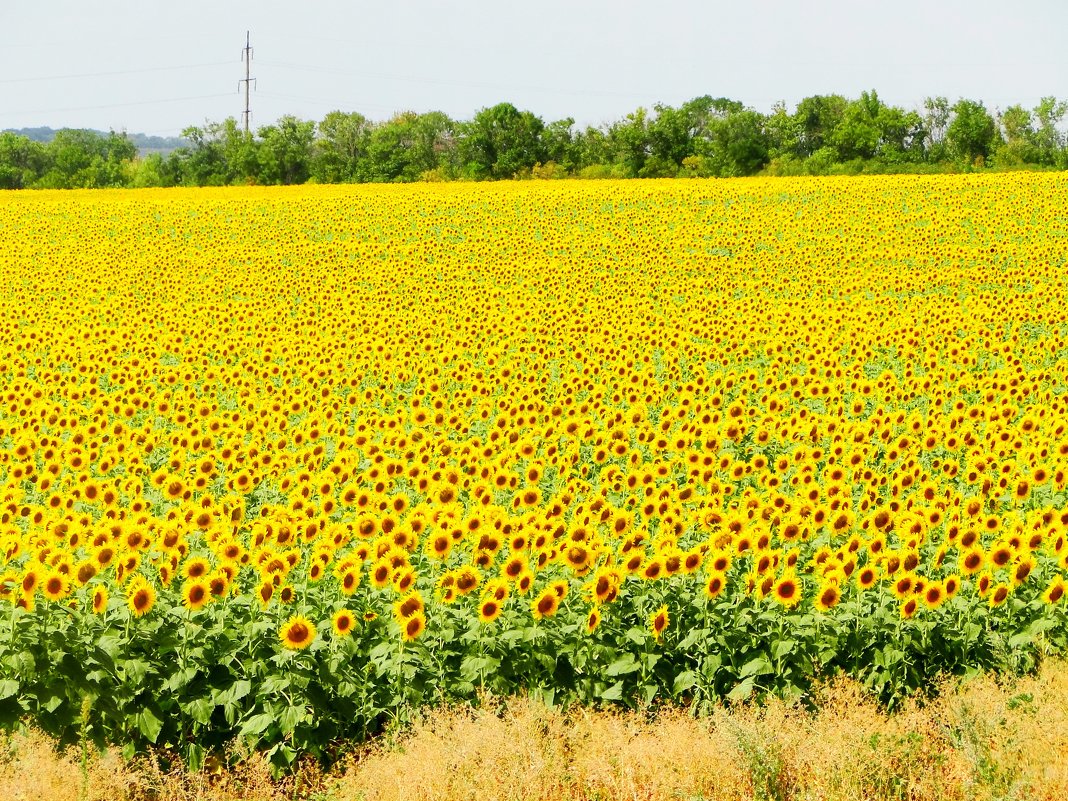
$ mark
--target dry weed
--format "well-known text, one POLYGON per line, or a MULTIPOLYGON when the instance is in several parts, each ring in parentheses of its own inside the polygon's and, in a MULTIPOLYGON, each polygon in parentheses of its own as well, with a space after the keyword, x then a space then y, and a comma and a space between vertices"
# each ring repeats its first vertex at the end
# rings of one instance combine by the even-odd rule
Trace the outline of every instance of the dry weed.
POLYGON ((712 716, 694 719, 684 710, 669 707, 652 714, 584 709, 560 711, 526 699, 486 702, 482 707, 430 711, 398 735, 379 739, 326 775, 310 763, 282 782, 272 780, 266 759, 255 755, 215 774, 168 767, 156 757, 125 761, 113 753, 91 753, 83 766, 79 749, 57 750, 52 740, 33 730, 0 738, 0 799, 15 801, 261 801, 446 801, 453 799, 508 801, 707 799, 711 801, 990 801, 997 799, 1060 801, 1068 796, 1068 663, 1053 661, 1035 676, 1009 681, 988 676, 946 688, 938 698, 888 715, 853 682, 838 680, 818 690, 814 712, 785 701, 717 710, 712 716))

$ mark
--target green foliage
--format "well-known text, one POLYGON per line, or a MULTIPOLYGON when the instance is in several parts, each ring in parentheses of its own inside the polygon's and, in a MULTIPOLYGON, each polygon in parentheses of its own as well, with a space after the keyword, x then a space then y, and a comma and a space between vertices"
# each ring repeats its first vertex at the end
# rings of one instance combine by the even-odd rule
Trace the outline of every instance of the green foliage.
POLYGON ((347 183, 356 179, 356 168, 366 154, 370 131, 370 124, 362 114, 333 111, 325 116, 318 126, 317 136, 312 147, 310 170, 311 176, 319 183, 347 183))
POLYGON ((459 157, 463 177, 474 180, 511 178, 524 171, 529 171, 534 164, 544 159, 541 137, 544 125, 541 119, 529 111, 520 111, 511 103, 501 103, 477 112, 471 121, 460 126, 459 157))
MULTIPOLYGON (((483 692, 504 696, 527 692, 559 704, 620 704, 634 708, 669 698, 708 712, 720 700, 738 701, 761 695, 803 696, 815 680, 840 673, 852 676, 890 707, 937 684, 939 677, 995 670, 1018 673, 1035 669, 1043 652, 1063 652, 1068 636, 1065 612, 1021 591, 1000 608, 966 588, 939 608, 903 621, 892 594, 850 587, 840 605, 823 614, 804 606, 794 610, 735 591, 711 601, 687 590, 687 576, 680 576, 650 585, 633 576, 618 601, 601 607, 603 618, 593 635, 586 632, 588 606, 574 587, 555 616, 539 621, 530 616, 529 599, 514 597, 493 624, 479 623, 476 594, 437 608, 419 640, 403 643, 391 619, 362 620, 350 637, 332 635, 330 616, 342 602, 317 584, 304 585, 294 607, 259 608, 252 585, 197 612, 162 604, 135 622, 122 598, 113 598, 105 615, 94 615, 84 602, 77 608, 45 602, 33 615, 12 606, 0 631, 0 725, 10 726, 26 716, 66 743, 87 736, 91 741, 163 746, 193 760, 236 739, 267 752, 281 769, 305 752, 329 760, 340 740, 365 738, 419 707, 457 701, 476 702, 483 692), (278 640, 279 624, 295 611, 313 615, 320 634, 306 651, 287 651, 278 640), (648 627, 650 613, 666 603, 672 622, 658 642, 648 627)), ((775 798, 775 755, 752 743, 748 750, 767 797, 775 798)), ((364 583, 346 603, 359 616, 389 595, 364 583)), ((730 581, 744 583, 746 566, 739 560, 730 581)))
POLYGON ((573 117, 546 123, 536 115, 505 102, 478 111, 470 121, 454 121, 442 112, 404 112, 377 123, 356 112, 331 111, 318 123, 288 116, 247 135, 233 118, 184 129, 185 145, 164 158, 154 153, 140 160, 128 136, 62 129, 47 145, 12 132, 0 133, 0 189, 92 187, 373 182, 410 182, 424 180, 495 180, 533 177, 640 178, 885 173, 927 173, 991 167, 995 169, 1068 169, 1068 141, 1062 130, 1068 103, 1046 96, 1033 110, 1011 104, 995 119, 980 102, 962 99, 952 105, 946 97, 926 97, 922 113, 886 104, 873 89, 852 100, 839 95, 815 95, 802 99, 792 113, 780 101, 765 115, 733 99, 703 95, 677 106, 656 103, 652 109, 640 108, 609 124, 577 130, 573 117))
POLYGON ((1000 137, 996 122, 981 102, 962 99, 952 107, 953 117, 946 131, 946 138, 951 150, 958 158, 967 163, 972 163, 981 156, 984 160, 990 157, 1000 137))

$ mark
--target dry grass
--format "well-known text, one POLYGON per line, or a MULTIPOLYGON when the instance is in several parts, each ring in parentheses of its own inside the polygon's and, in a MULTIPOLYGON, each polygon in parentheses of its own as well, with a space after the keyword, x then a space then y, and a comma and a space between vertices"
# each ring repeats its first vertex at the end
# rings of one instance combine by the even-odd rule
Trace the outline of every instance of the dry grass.
POLYGON ((1058 800, 1068 797, 1068 662, 1051 662, 1036 676, 1005 683, 988 676, 946 691, 938 700, 887 716, 854 685, 843 681, 820 690, 815 714, 784 702, 717 712, 709 718, 693 719, 680 709, 664 710, 652 718, 637 714, 579 709, 566 713, 520 699, 479 708, 433 711, 396 738, 379 740, 327 776, 310 766, 283 783, 272 782, 265 761, 254 757, 216 776, 164 770, 155 760, 123 761, 113 753, 92 756, 83 770, 78 749, 61 753, 40 733, 13 735, 0 742, 0 800, 99 801, 280 801, 284 799, 394 801, 477 799, 481 801, 545 801, 561 799, 765 799, 769 801, 900 799, 906 801, 1058 800))

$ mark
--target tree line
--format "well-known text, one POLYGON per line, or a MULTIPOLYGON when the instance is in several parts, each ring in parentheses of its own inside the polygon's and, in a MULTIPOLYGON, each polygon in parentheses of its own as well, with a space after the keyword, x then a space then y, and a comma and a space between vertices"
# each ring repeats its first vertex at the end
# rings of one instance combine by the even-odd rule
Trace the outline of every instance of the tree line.
POLYGON ((806 97, 791 111, 781 102, 764 114, 731 99, 702 96, 675 107, 663 104, 641 108, 610 124, 581 128, 570 118, 549 122, 508 102, 481 109, 469 120, 454 120, 442 112, 402 112, 385 121, 373 121, 356 112, 333 111, 317 122, 288 115, 247 135, 233 118, 184 129, 185 145, 168 154, 152 153, 141 158, 127 134, 63 129, 47 144, 10 132, 0 133, 0 188, 126 187, 514 179, 519 178, 625 178, 945 172, 981 169, 1068 169, 1068 139, 1062 129, 1068 103, 1049 96, 1031 110, 1019 104, 991 113, 981 101, 928 97, 919 111, 885 104, 873 90, 851 100, 838 94, 806 97))

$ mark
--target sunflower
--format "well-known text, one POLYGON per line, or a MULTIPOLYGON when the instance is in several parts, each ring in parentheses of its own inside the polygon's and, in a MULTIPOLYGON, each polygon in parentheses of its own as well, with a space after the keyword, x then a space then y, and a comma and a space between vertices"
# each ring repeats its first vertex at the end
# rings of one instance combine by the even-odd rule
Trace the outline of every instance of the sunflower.
POLYGON ((482 601, 479 607, 479 618, 480 622, 485 624, 490 623, 497 619, 502 612, 502 605, 496 598, 491 597, 482 601))
POLYGON ((985 557, 981 549, 977 548, 971 548, 961 553, 958 562, 961 574, 967 576, 972 575, 982 569, 985 561, 985 557))
POLYGON ((604 570, 598 572, 592 588, 592 594, 598 603, 605 603, 615 590, 615 584, 610 573, 604 570))
POLYGON ((825 612, 837 605, 841 597, 841 592, 836 583, 829 583, 822 586, 816 598, 815 607, 819 612, 825 612))
POLYGON ((31 597, 36 592, 41 580, 41 572, 36 568, 31 566, 27 568, 21 580, 21 591, 24 597, 31 597))
POLYGON ((670 622, 670 618, 667 606, 663 605, 650 615, 650 625, 654 638, 659 642, 663 634, 670 622))
POLYGON ((598 627, 601 621, 601 613, 598 607, 594 607, 590 612, 587 618, 586 629, 588 633, 593 633, 598 627))
POLYGON ((796 576, 788 573, 780 578, 773 586, 773 594, 776 601, 787 608, 794 608, 801 600, 801 586, 796 576))
POLYGON ((876 568, 872 565, 867 565, 856 572, 856 582, 858 587, 862 590, 870 589, 877 581, 878 575, 876 568))
POLYGON ((95 614, 103 614, 106 610, 108 603, 108 592, 106 587, 98 586, 94 591, 92 598, 92 609, 95 614))
POLYGON ((916 582, 916 578, 912 573, 906 572, 894 581, 893 589, 894 593, 899 600, 903 600, 912 594, 915 590, 916 582))
POLYGON ((1033 570, 1036 564, 1035 559, 1030 556, 1025 556, 1018 561, 1012 571, 1012 582, 1014 586, 1018 586, 1024 583, 1033 570))
POLYGON ((211 568, 210 562, 206 559, 201 557, 193 557, 185 561, 182 567, 182 573, 185 578, 190 579, 196 579, 207 575, 211 568))
POLYGON ((990 594, 989 605, 991 608, 1002 605, 1007 599, 1011 591, 1011 587, 1006 584, 997 584, 992 590, 990 594))
POLYGON ((182 591, 182 595, 183 605, 191 611, 197 611, 205 607, 212 597, 212 594, 208 583, 202 579, 190 579, 183 584, 182 591))
POLYGON ((557 612, 560 602, 560 596, 556 593, 552 587, 548 587, 536 598, 532 605, 532 612, 535 620, 540 620, 552 616, 557 612))
POLYGON ((316 627, 308 618, 296 614, 283 623, 278 632, 279 639, 285 648, 295 650, 301 650, 308 647, 314 641, 316 634, 316 627))
POLYGON ((55 601, 60 600, 68 595, 70 591, 70 582, 66 576, 58 572, 54 572, 45 576, 40 586, 40 592, 49 600, 55 601))
POLYGON ((999 545, 990 553, 990 561, 997 567, 1005 567, 1011 560, 1013 556, 1013 550, 1007 545, 999 545))
POLYGON ((457 570, 455 584, 456 589, 461 595, 465 595, 478 587, 480 580, 478 572, 472 567, 465 566, 457 570))
POLYGON ((379 559, 374 564, 370 573, 372 585, 377 589, 383 589, 389 585, 393 571, 390 562, 384 559, 379 559))
POLYGON ((1060 575, 1056 575, 1052 580, 1043 594, 1044 601, 1048 604, 1056 604, 1064 597, 1066 586, 1065 579, 1060 575))
POLYGON ((416 578, 415 572, 407 568, 402 568, 395 573, 392 583, 394 588, 398 593, 406 593, 414 586, 416 578))
POLYGON ((335 636, 342 637, 346 637, 350 635, 355 625, 355 618, 352 612, 347 609, 340 609, 332 616, 332 626, 335 636))
POLYGON ((421 595, 417 592, 411 592, 394 603, 394 613, 399 623, 404 624, 402 623, 417 614, 423 614, 425 610, 425 604, 421 595))
POLYGON ((426 620, 423 613, 419 612, 406 620, 402 625, 402 636, 405 641, 412 641, 416 639, 425 631, 426 625, 426 620))
POLYGON ((923 590, 922 597, 924 605, 929 609, 934 609, 939 607, 947 598, 947 594, 944 582, 932 581, 925 586, 923 590))
POLYGON ((127 597, 127 604, 130 610, 135 617, 140 617, 145 615, 153 608, 156 598, 156 593, 153 587, 144 581, 137 581, 128 588, 127 597))
POLYGON ((359 566, 351 566, 344 570, 339 578, 339 583, 342 594, 350 597, 358 589, 361 579, 361 572, 359 566))
POLYGON ((720 596, 723 592, 726 586, 726 577, 719 573, 712 573, 703 584, 703 590, 706 597, 710 599, 714 599, 720 596))
POLYGON ((528 569, 525 569, 516 579, 516 589, 519 594, 524 595, 533 587, 534 576, 533 572, 528 569))

